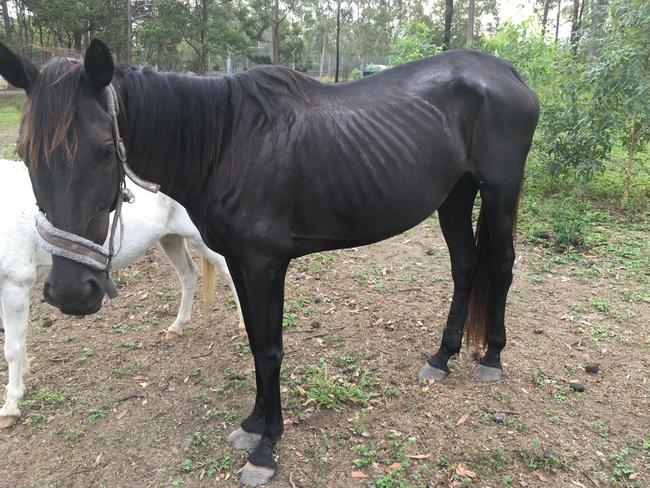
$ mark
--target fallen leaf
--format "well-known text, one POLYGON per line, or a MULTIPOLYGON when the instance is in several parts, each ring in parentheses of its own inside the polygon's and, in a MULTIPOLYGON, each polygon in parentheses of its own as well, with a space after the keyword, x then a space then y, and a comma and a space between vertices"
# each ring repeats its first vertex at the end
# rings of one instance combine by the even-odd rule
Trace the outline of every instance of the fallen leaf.
POLYGON ((116 419, 120 419, 124 417, 126 414, 128 410, 126 409, 115 415, 116 419))
POLYGON ((143 375, 140 374, 133 377, 132 378, 133 380, 138 381, 146 381, 147 379, 147 377, 143 375))
POLYGON ((535 470, 531 472, 533 473, 532 474, 538 478, 539 480, 543 482, 547 480, 546 479, 539 471, 535 470))
POLYGON ((469 419, 469 415, 467 414, 465 414, 459 418, 456 424, 458 426, 462 425, 463 424, 469 419))
POLYGON ((464 464, 459 464, 456 468, 456 472, 459 476, 464 477, 474 478, 476 477, 476 473, 470 470, 463 465, 464 464))
POLYGON ((407 455, 408 458, 413 459, 427 459, 431 457, 433 455, 430 453, 426 453, 428 454, 417 454, 407 455))
POLYGON ((369 477, 362 471, 352 471, 351 476, 351 477, 357 479, 365 478, 369 477))
POLYGON ((392 471, 393 469, 397 469, 401 468, 401 463, 399 462, 395 462, 390 465, 386 467, 385 471, 388 473, 392 471))
POLYGON ((638 478, 639 474, 640 473, 635 472, 635 473, 630 474, 628 478, 630 480, 634 480, 638 478))
POLYGON ((100 464, 101 460, 103 454, 101 452, 96 458, 92 466, 92 467, 96 467, 100 464))

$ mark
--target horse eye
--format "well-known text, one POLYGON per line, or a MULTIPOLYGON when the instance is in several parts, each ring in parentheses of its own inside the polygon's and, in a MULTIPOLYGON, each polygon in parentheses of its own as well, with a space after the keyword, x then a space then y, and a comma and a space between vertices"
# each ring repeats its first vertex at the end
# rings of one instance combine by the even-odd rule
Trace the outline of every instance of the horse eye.
POLYGON ((111 146, 110 148, 105 148, 102 155, 102 159, 105 161, 109 161, 111 159, 114 152, 114 150, 111 146))

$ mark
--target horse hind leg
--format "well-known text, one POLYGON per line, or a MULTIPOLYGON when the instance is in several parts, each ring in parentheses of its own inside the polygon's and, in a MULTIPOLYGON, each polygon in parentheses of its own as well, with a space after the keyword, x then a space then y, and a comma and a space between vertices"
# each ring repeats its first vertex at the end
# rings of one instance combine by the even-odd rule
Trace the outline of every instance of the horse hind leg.
MULTIPOLYGON (((507 296, 513 277, 512 270, 515 258, 513 237, 516 221, 520 188, 518 182, 507 185, 491 185, 480 189, 483 202, 484 221, 481 226, 485 225, 488 231, 483 244, 485 248, 481 255, 482 261, 489 261, 480 265, 489 270, 489 276, 482 280, 490 282, 483 284, 489 288, 489 298, 487 306, 483 307, 483 313, 487 314, 488 325, 485 329, 485 341, 487 348, 475 372, 475 379, 486 382, 498 381, 502 376, 501 353, 506 344, 505 311, 507 296)), ((485 229, 480 228, 479 232, 485 229)))
POLYGON ((172 339, 182 335, 184 326, 190 321, 193 298, 194 293, 198 279, 198 272, 196 267, 187 248, 184 238, 178 235, 172 234, 161 237, 159 242, 164 252, 176 270, 181 282, 182 288, 181 302, 176 319, 172 325, 166 330, 166 339, 172 339))
POLYGON ((453 297, 440 347, 419 372, 419 379, 424 380, 441 380, 449 374, 448 362, 449 358, 460 351, 463 336, 465 320, 473 279, 478 263, 478 255, 472 227, 472 208, 479 187, 470 175, 466 175, 459 182, 438 210, 440 224, 446 242, 449 249, 454 287, 453 297))

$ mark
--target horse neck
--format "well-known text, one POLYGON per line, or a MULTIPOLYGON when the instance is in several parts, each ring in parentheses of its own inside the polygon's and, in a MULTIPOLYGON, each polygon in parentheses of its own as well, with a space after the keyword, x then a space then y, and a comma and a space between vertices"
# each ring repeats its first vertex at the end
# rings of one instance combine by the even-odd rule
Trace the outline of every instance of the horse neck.
POLYGON ((128 158, 128 163, 138 176, 160 184, 162 192, 189 207, 226 152, 231 130, 231 106, 229 98, 229 85, 227 79, 189 76, 173 73, 161 73, 138 69, 128 69, 119 80, 120 90, 124 106, 124 115, 121 122, 128 158))

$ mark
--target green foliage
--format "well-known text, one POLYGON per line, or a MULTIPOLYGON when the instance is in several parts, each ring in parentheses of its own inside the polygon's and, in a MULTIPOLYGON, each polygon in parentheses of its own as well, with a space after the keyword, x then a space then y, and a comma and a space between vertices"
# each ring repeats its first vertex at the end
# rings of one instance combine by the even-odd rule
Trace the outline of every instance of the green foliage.
POLYGON ((558 56, 565 56, 564 52, 555 45, 547 42, 536 30, 530 22, 516 24, 506 21, 494 35, 483 40, 482 49, 487 52, 506 60, 513 64, 529 86, 543 99, 546 91, 553 91, 555 87, 554 81, 560 73, 557 69, 556 60, 558 56))
POLYGON ((378 395, 369 388, 374 384, 369 371, 364 370, 356 380, 349 379, 330 371, 330 367, 322 358, 318 366, 312 365, 306 370, 307 381, 304 387, 308 401, 314 402, 318 405, 338 412, 342 410, 345 405, 351 403, 365 405, 369 399, 378 395))
POLYGON ((355 446, 355 450, 359 457, 354 459, 352 463, 355 468, 362 468, 371 464, 379 461, 380 457, 380 453, 376 449, 370 448, 363 444, 355 446))
POLYGON ((556 63, 557 69, 568 75, 561 83, 557 84, 554 96, 550 95, 543 105, 538 131, 536 150, 540 162, 549 174, 581 182, 585 182, 592 178, 594 174, 603 170, 612 147, 612 121, 609 113, 593 99, 592 93, 584 88, 587 86, 583 70, 573 65, 570 60, 563 59, 556 63))
POLYGON ((395 65, 418 59, 427 56, 439 53, 442 49, 438 46, 432 44, 432 34, 430 26, 421 21, 415 21, 406 25, 403 33, 398 38, 392 47, 388 60, 391 65, 395 65))
POLYGON ((589 67, 586 80, 593 89, 596 100, 608 110, 619 124, 622 134, 626 135, 632 118, 636 117, 641 124, 641 141, 647 140, 649 134, 648 127, 650 123, 650 62, 648 56, 650 49, 650 3, 644 0, 616 0, 611 3, 610 16, 603 36, 597 40, 599 54, 597 60, 589 67))

